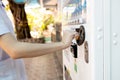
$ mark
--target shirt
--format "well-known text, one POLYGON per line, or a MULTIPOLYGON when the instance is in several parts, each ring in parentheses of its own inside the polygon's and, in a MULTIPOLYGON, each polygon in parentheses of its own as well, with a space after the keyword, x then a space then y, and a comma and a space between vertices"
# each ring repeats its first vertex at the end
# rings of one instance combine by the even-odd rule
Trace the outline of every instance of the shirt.
MULTIPOLYGON (((25 71, 25 67, 22 59, 15 59, 17 60, 10 58, 10 57, 1 47, 0 49, 0 80, 27 80, 26 74, 25 71)), ((8 33, 10 33, 14 35, 15 37, 13 27, 11 22, 7 15, 3 5, 1 1, 1 0, 0 1, 0 37, 5 34, 8 33)))

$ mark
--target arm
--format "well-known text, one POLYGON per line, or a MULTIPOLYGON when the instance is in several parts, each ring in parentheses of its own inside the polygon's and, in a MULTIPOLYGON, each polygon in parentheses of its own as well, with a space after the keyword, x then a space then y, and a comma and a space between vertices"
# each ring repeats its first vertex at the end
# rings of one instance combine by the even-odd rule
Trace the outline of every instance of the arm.
POLYGON ((43 55, 54 52, 60 50, 67 48, 71 43, 73 36, 73 34, 70 34, 70 33, 65 36, 64 35, 65 39, 61 42, 46 44, 40 44, 32 43, 20 42, 15 39, 14 36, 9 33, 8 33, 6 34, 5 34, 1 36, 0 37, 0 47, 7 52, 9 56, 15 59, 20 58, 34 57, 43 55))

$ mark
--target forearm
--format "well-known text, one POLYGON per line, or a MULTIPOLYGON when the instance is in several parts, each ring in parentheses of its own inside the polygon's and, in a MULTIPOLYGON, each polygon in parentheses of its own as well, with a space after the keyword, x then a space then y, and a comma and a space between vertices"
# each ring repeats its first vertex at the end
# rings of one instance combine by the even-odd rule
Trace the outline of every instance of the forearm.
POLYGON ((19 42, 15 45, 17 45, 15 48, 16 51, 14 52, 17 54, 16 58, 23 58, 34 57, 43 55, 54 52, 60 50, 65 49, 67 46, 62 42, 53 43, 45 44, 39 44, 29 43, 19 42))
MULTIPOLYGON (((12 58, 16 58, 14 59, 19 58, 21 58, 34 57, 43 55, 54 52, 60 50, 67 48, 69 46, 70 46, 72 38, 68 39, 67 38, 66 36, 66 39, 68 40, 62 41, 64 42, 60 42, 45 44, 38 44, 32 43, 20 42, 16 40, 14 36, 9 33, 8 33, 6 34, 5 34, 1 36, 0 37, 0 47, 12 58), (69 42, 66 42, 67 41, 69 42)), ((65 35, 67 36, 69 35, 65 35)))

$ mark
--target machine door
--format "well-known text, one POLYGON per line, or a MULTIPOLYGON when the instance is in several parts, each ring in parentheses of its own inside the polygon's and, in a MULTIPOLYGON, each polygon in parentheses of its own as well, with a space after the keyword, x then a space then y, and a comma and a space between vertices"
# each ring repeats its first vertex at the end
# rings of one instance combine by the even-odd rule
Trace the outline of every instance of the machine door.
POLYGON ((111 64, 110 62, 111 66, 111 79, 109 80, 120 80, 120 8, 119 10, 120 4, 119 6, 120 0, 111 0, 111 64))

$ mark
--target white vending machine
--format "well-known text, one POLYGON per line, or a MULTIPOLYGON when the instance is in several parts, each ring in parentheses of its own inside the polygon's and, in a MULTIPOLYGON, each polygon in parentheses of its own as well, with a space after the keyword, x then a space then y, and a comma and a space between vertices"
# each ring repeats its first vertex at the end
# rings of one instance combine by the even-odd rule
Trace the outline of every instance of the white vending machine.
POLYGON ((70 29, 75 31, 78 32, 79 36, 74 39, 73 40, 71 46, 63 51, 63 80, 120 80, 120 49, 120 30, 119 32, 120 26, 120 4, 119 6, 120 0, 61 0, 62 10, 62 18, 63 16, 62 25, 63 25, 62 28, 63 30, 70 29))

